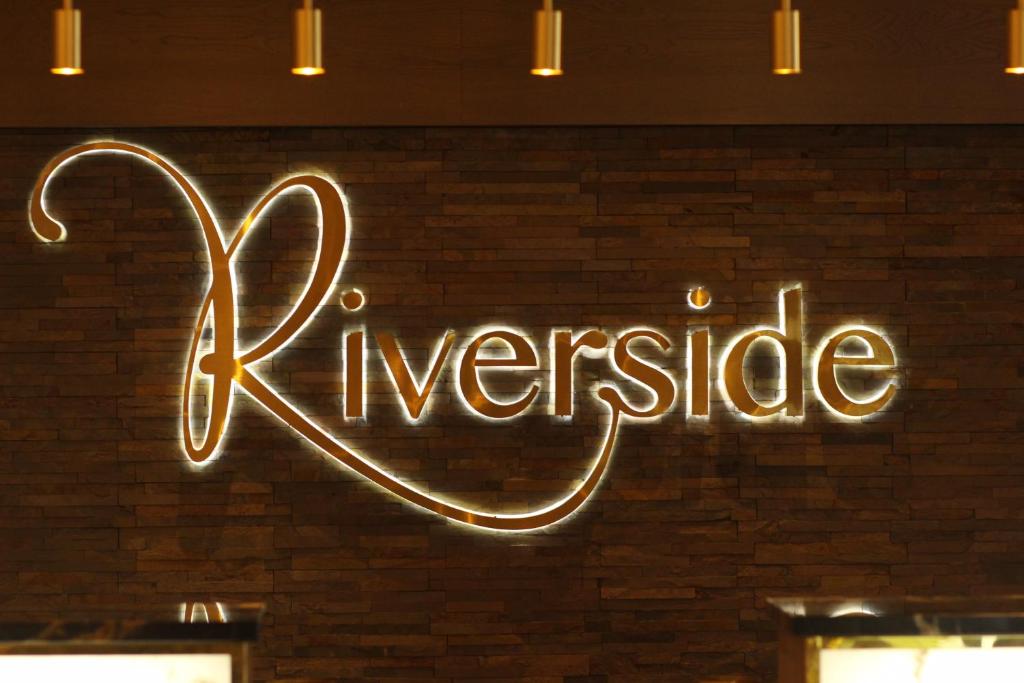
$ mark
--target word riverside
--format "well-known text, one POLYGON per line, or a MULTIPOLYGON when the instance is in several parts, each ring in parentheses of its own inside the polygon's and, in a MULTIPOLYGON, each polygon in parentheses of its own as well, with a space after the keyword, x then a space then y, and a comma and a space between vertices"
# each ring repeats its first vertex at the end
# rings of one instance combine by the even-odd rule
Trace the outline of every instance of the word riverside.
MULTIPOLYGON (((64 241, 68 232, 46 211, 45 198, 48 183, 65 164, 88 154, 126 154, 145 160, 160 168, 187 199, 203 232, 211 269, 210 285, 200 307, 184 371, 181 410, 182 447, 192 463, 209 463, 218 453, 230 423, 233 388, 239 386, 274 415, 329 456, 407 502, 460 523, 500 531, 534 530, 564 520, 588 501, 608 466, 622 422, 658 418, 675 404, 679 389, 672 373, 637 356, 638 345, 667 353, 673 342, 657 330, 637 326, 613 335, 600 329, 552 330, 549 341, 551 415, 567 418, 574 412, 574 360, 580 355, 603 356, 624 380, 636 384, 651 397, 645 406, 629 401, 614 384, 602 385, 595 394, 608 410, 607 430, 596 457, 585 477, 565 497, 539 509, 515 515, 472 509, 435 497, 387 472, 304 415, 260 377, 254 366, 288 346, 330 297, 346 260, 349 231, 345 196, 331 180, 319 175, 295 175, 276 184, 252 209, 227 244, 216 217, 196 187, 172 163, 144 148, 110 140, 76 146, 53 158, 41 172, 30 199, 30 225, 39 238, 50 243, 64 241), (319 245, 304 292, 277 327, 248 349, 238 349, 234 257, 273 199, 294 190, 308 191, 318 210, 319 245), (190 410, 197 384, 206 384, 208 417, 198 440, 190 410)), ((717 377, 712 378, 711 331, 705 328, 687 332, 687 416, 700 419, 709 415, 712 379, 729 405, 752 420, 774 417, 801 419, 805 409, 803 382, 805 367, 802 289, 798 286, 779 291, 779 314, 774 324, 742 331, 728 341, 717 364, 717 377), (778 399, 770 404, 754 397, 744 377, 744 362, 752 345, 763 342, 775 346, 782 367, 778 399)), ((460 335, 450 331, 439 338, 427 371, 416 378, 394 334, 373 334, 389 376, 411 423, 420 419, 445 363, 453 363, 458 394, 473 413, 492 420, 506 420, 522 414, 539 398, 541 383, 535 380, 514 400, 501 402, 488 393, 486 380, 493 372, 537 372, 541 363, 532 339, 506 326, 494 325, 472 333, 455 359, 452 352, 460 335)), ((881 411, 895 396, 896 356, 884 333, 864 326, 849 325, 835 328, 820 341, 809 362, 815 395, 829 411, 843 418, 859 419, 881 411), (882 387, 857 397, 836 374, 838 368, 865 369, 885 375, 882 387)), ((365 418, 366 330, 358 329, 343 335, 344 412, 348 418, 365 418)), ((356 289, 342 295, 342 304, 352 312, 363 308, 364 296, 356 289)), ((690 305, 702 309, 711 299, 702 288, 690 294, 690 305)))

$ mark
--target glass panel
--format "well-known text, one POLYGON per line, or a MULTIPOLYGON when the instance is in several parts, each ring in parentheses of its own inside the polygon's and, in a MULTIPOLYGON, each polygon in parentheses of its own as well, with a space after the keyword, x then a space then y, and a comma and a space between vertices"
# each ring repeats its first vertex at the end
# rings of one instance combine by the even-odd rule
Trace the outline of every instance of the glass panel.
POLYGON ((963 683, 967 681, 974 683, 992 683, 1018 680, 1024 670, 1024 647, 997 647, 993 648, 944 649, 845 649, 823 650, 820 654, 820 683, 963 683))
POLYGON ((0 681, 7 683, 34 683, 40 681, 73 681, 77 683, 231 683, 231 658, 228 654, 113 655, 22 655, 0 656, 0 681))

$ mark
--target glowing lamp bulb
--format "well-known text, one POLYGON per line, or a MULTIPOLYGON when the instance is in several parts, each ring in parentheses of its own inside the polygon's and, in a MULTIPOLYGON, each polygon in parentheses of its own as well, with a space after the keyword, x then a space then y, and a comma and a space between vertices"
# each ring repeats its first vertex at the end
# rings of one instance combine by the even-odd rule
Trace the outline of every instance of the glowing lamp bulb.
POLYGON ((54 11, 54 42, 52 74, 66 76, 80 75, 84 73, 82 66, 81 49, 81 12, 73 7, 72 0, 64 0, 63 7, 54 11))
POLYGON ((562 47, 562 12, 554 10, 553 0, 545 0, 544 7, 535 13, 534 58, 531 74, 543 77, 559 76, 563 74, 561 57, 562 47))
POLYGON ((322 57, 322 14, 320 9, 314 9, 312 0, 305 0, 303 7, 294 11, 294 64, 291 70, 293 74, 303 76, 317 76, 325 73, 322 57))

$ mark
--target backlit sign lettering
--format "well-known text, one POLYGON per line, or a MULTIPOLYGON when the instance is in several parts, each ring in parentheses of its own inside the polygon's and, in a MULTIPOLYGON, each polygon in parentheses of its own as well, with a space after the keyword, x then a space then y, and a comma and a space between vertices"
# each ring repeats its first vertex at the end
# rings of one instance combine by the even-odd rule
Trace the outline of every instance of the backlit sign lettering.
MULTIPOLYGON (((451 329, 438 337, 426 370, 416 373, 406 360, 400 339, 389 330, 371 331, 362 326, 348 330, 339 340, 343 361, 343 408, 345 417, 371 419, 365 399, 368 338, 372 335, 387 375, 410 424, 426 415, 440 375, 447 367, 453 374, 458 396, 472 414, 493 422, 515 419, 536 404, 542 393, 551 397, 547 411, 554 417, 571 420, 575 407, 574 362, 579 356, 603 357, 620 381, 597 386, 595 394, 608 414, 606 430, 587 475, 558 501, 520 515, 465 508, 427 493, 389 473, 308 418, 261 377, 255 366, 287 347, 323 306, 329 304, 347 258, 350 221, 344 193, 323 175, 301 174, 280 181, 253 207, 229 242, 206 200, 185 175, 164 158, 140 146, 105 140, 71 148, 49 161, 37 181, 30 202, 30 225, 41 241, 60 242, 68 236, 64 226, 50 215, 45 202, 48 184, 64 165, 86 154, 124 154, 143 159, 161 169, 186 198, 202 231, 211 269, 210 284, 200 306, 184 369, 181 408, 182 449, 194 464, 208 463, 218 454, 231 421, 232 396, 237 387, 326 454, 386 490, 426 510, 470 526, 503 531, 533 530, 564 520, 586 502, 605 473, 622 424, 659 419, 685 399, 687 420, 707 420, 713 385, 731 408, 753 421, 771 419, 802 420, 805 413, 805 356, 803 290, 797 285, 779 291, 779 315, 766 326, 740 331, 728 340, 716 365, 711 357, 713 329, 692 329, 681 339, 643 325, 616 331, 597 329, 554 329, 540 349, 533 338, 510 325, 492 324, 467 333, 451 329), (319 244, 305 288, 295 304, 269 334, 247 348, 239 348, 235 256, 275 198, 297 190, 309 194, 318 212, 319 244), (743 370, 751 348, 765 343, 774 348, 781 368, 777 401, 768 403, 754 395, 743 370), (498 399, 488 388, 496 377, 525 372, 536 378, 517 396, 498 399), (649 360, 650 352, 667 354, 677 344, 685 344, 687 368, 666 368, 649 360), (208 387, 206 425, 197 430, 190 409, 200 379, 208 387), (538 373, 546 356, 549 369, 547 384, 538 373), (641 390, 627 395, 624 385, 641 390), (682 389, 676 377, 686 374, 682 389)), ((896 353, 882 331, 850 324, 827 334, 809 360, 813 391, 829 412, 846 419, 862 419, 883 410, 896 394, 896 353), (886 379, 881 388, 865 397, 846 384, 838 369, 880 371, 886 379)), ((356 316, 368 306, 364 292, 349 288, 339 299, 349 313, 356 316)), ((700 287, 689 292, 690 307, 699 311, 711 306, 711 293, 700 287)))

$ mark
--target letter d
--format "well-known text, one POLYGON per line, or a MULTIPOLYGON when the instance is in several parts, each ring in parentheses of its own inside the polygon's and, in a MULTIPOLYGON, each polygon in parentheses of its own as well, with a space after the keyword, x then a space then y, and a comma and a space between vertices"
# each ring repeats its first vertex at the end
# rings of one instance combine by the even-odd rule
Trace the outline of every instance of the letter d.
POLYGON ((752 331, 732 342, 725 352, 722 370, 722 380, 727 398, 742 412, 753 417, 765 417, 785 411, 786 416, 797 417, 804 415, 803 387, 802 295, 800 287, 780 292, 779 303, 779 329, 762 328, 752 331), (744 379, 743 364, 749 348, 760 339, 772 340, 780 349, 781 374, 780 401, 771 405, 765 405, 757 401, 751 394, 744 379))

